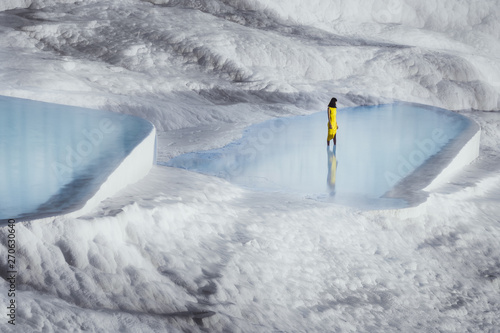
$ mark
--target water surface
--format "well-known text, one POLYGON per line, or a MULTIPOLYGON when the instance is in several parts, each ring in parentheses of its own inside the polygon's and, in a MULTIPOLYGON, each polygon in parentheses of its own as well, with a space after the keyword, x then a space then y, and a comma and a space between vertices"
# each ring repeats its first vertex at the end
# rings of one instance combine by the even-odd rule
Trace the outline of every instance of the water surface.
POLYGON ((135 146, 149 134, 153 127, 149 122, 136 117, 109 112, 48 103, 0 96, 0 219, 24 219, 55 215, 80 208, 97 190, 100 186, 135 146))
POLYGON ((406 205, 405 200, 390 199, 383 196, 396 184, 409 175, 457 137, 469 125, 469 120, 461 115, 442 109, 406 103, 398 103, 389 105, 368 106, 338 109, 338 122, 337 147, 327 149, 327 117, 326 110, 307 116, 276 119, 249 127, 245 132, 243 138, 222 148, 181 155, 169 161, 167 165, 222 177, 234 183, 254 189, 291 192, 320 200, 328 200, 361 207, 376 208, 401 207, 406 205))

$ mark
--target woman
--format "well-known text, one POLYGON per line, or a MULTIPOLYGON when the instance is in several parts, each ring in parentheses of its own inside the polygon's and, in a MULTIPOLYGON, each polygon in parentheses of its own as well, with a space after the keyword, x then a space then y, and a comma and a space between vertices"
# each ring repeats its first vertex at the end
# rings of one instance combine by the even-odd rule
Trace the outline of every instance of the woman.
POLYGON ((328 129, 327 146, 329 146, 331 140, 333 139, 334 144, 336 147, 336 134, 338 127, 336 119, 337 110, 336 109, 336 103, 337 99, 336 98, 332 98, 328 106, 328 111, 327 109, 328 117, 328 129))

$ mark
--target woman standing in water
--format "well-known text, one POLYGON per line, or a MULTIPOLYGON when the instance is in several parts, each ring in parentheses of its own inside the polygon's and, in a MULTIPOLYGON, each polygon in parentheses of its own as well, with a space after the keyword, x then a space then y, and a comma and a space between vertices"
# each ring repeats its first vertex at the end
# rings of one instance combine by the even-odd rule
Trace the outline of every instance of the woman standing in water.
POLYGON ((328 117, 328 129, 327 146, 331 145, 330 144, 330 140, 333 140, 334 145, 336 146, 336 134, 338 127, 336 117, 337 112, 336 107, 337 98, 332 98, 328 106, 328 111, 327 109, 328 117))

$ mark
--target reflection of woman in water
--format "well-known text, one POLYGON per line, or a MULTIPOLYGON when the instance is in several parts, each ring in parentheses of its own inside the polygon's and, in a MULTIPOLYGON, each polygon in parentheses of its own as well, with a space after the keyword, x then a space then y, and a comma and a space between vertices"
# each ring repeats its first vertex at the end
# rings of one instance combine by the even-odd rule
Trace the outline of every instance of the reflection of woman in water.
POLYGON ((337 159, 334 151, 332 151, 329 149, 327 149, 328 155, 328 168, 327 183, 329 188, 331 192, 329 193, 334 193, 335 191, 336 178, 337 164, 337 159))
POLYGON ((336 98, 332 98, 328 106, 328 111, 327 109, 328 117, 328 129, 327 146, 331 145, 330 144, 330 140, 333 140, 335 147, 336 145, 336 134, 338 127, 336 119, 337 110, 336 109, 336 103, 337 99, 336 98))

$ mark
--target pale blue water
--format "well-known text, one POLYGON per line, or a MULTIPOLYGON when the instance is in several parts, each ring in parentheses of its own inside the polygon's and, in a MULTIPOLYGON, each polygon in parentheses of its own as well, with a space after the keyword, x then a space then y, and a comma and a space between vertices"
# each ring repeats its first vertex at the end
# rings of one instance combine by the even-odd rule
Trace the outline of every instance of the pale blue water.
POLYGON ((149 122, 139 118, 121 114, 0 96, 0 219, 25 219, 55 215, 77 209, 94 193, 132 149, 148 135, 153 127, 149 122))
POLYGON ((471 123, 467 118, 447 110, 405 103, 388 105, 359 107, 339 109, 337 143, 335 153, 327 151, 326 139, 327 133, 327 117, 326 110, 312 115, 273 120, 249 127, 241 140, 220 149, 185 154, 170 160, 166 165, 218 176, 237 184, 255 189, 297 193, 313 199, 333 201, 354 206, 373 208, 403 207, 407 204, 402 200, 389 199, 383 197, 396 183, 406 177, 460 134, 471 123))

